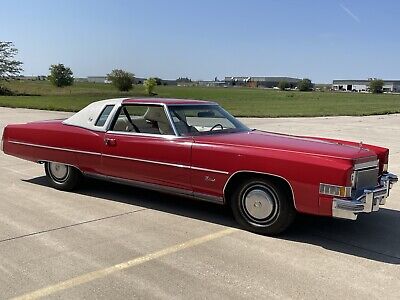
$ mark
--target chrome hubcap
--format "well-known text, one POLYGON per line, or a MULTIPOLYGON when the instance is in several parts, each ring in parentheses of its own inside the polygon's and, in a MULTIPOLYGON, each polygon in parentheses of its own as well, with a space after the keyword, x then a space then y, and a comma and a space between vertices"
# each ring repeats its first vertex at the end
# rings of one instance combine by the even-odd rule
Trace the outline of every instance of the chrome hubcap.
POLYGON ((248 217, 250 219, 258 223, 264 223, 269 221, 276 215, 277 211, 277 200, 275 195, 270 189, 265 186, 261 185, 256 185, 251 187, 243 194, 242 203, 244 212, 248 217))
POLYGON ((51 174, 56 180, 61 181, 67 177, 68 173, 68 166, 67 166, 63 164, 55 163, 50 163, 49 167, 51 174))

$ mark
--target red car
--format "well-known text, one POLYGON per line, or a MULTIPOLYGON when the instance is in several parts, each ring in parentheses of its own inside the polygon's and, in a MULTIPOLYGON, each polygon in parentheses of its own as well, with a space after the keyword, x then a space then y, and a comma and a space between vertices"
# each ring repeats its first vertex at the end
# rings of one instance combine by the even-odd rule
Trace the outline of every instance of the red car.
POLYGON ((3 151, 7 154, 42 164, 53 187, 63 190, 73 190, 84 175, 196 198, 220 204, 229 204, 237 221, 250 231, 266 234, 278 234, 290 226, 297 212, 356 220, 358 214, 376 211, 384 204, 391 188, 398 178, 388 172, 388 149, 359 143, 320 138, 293 136, 249 129, 215 103, 206 101, 166 99, 111 99, 93 103, 66 120, 53 120, 6 126, 3 136, 3 151))

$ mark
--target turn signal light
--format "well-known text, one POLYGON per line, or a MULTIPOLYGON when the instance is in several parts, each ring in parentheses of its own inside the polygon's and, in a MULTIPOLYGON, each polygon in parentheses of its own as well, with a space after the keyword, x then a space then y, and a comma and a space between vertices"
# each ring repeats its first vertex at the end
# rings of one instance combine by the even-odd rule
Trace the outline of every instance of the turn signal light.
POLYGON ((320 191, 319 189, 320 194, 328 195, 333 196, 346 198, 344 197, 351 197, 351 194, 352 188, 350 187, 341 186, 326 184, 321 183, 320 186, 320 191))

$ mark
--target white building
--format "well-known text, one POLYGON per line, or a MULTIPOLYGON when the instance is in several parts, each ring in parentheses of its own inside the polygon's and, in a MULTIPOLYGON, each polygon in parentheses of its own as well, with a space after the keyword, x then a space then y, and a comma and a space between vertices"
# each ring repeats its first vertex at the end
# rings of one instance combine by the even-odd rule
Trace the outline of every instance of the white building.
MULTIPOLYGON (((332 86, 332 90, 337 91, 343 91, 364 92, 368 92, 369 90, 369 82, 373 79, 371 78, 367 80, 333 80, 332 86)), ((400 92, 400 80, 384 80, 383 91, 384 92, 400 92)))
POLYGON ((88 76, 87 79, 88 82, 97 83, 111 83, 107 80, 107 76, 88 76))

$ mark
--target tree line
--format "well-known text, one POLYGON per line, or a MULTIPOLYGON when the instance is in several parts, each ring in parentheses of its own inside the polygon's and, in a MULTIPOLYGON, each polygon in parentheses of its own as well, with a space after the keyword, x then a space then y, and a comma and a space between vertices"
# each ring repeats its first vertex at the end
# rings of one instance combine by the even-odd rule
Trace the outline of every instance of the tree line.
MULTIPOLYGON (((1 86, 1 81, 15 77, 23 71, 22 67, 23 63, 14 57, 18 54, 18 50, 12 42, 0 41, 0 95, 11 95, 14 93, 7 88, 1 86)), ((71 86, 74 82, 73 71, 62 63, 50 65, 48 79, 54 86, 58 87, 71 86)), ((120 91, 128 91, 132 89, 135 81, 135 76, 133 73, 119 69, 114 69, 107 75, 107 79, 120 91)), ((154 95, 154 90, 157 85, 161 85, 162 82, 160 78, 147 78, 143 84, 148 95, 154 95)), ((382 93, 384 82, 380 79, 374 79, 369 82, 369 88, 372 93, 382 93)), ((297 87, 300 91, 312 91, 313 85, 310 79, 304 78, 298 82, 297 87)), ((290 88, 290 84, 286 81, 283 80, 278 83, 278 88, 283 91, 284 91, 290 88)), ((178 78, 176 82, 191 82, 190 78, 178 78)))

